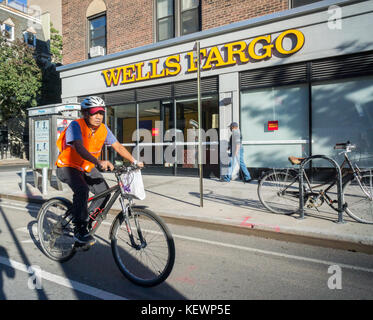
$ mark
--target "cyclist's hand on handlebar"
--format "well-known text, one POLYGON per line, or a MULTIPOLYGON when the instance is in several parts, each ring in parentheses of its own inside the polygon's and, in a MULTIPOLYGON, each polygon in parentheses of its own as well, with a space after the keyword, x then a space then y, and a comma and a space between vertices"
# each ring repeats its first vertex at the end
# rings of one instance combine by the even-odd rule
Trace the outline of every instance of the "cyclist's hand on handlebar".
POLYGON ((144 163, 142 162, 136 162, 135 165, 140 168, 143 168, 144 167, 144 163))
POLYGON ((110 171, 113 171, 114 170, 114 166, 110 161, 104 160, 98 160, 99 164, 99 168, 102 170, 106 171, 106 170, 110 169, 110 171))

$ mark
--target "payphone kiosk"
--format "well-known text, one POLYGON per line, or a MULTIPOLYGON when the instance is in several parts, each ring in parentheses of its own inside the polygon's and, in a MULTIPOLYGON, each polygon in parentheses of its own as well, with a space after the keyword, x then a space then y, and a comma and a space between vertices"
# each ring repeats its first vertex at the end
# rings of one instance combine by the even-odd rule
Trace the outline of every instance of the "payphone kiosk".
MULTIPOLYGON (((47 168, 48 172, 48 179, 51 183, 52 173, 56 168, 55 162, 56 162, 59 152, 56 143, 59 136, 62 132, 70 123, 72 121, 80 117, 80 104, 76 103, 70 103, 68 104, 57 104, 34 107, 28 109, 29 121, 29 132, 30 142, 29 146, 30 150, 30 162, 33 172, 35 187, 39 187, 41 179, 41 175, 43 168, 47 168)), ((62 190, 62 185, 56 176, 57 186, 57 190, 62 190)))

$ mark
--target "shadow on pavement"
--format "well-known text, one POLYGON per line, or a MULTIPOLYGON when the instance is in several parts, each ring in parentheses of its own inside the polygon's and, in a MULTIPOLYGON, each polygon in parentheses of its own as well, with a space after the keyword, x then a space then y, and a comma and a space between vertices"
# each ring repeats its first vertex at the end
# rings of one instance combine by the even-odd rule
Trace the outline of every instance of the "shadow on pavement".
MULTIPOLYGON (((12 268, 2 263, 0 265, 0 300, 6 300, 6 296, 4 291, 3 289, 4 283, 3 279, 3 275, 7 277, 8 278, 15 278, 15 270, 12 268)), ((2 246, 0 246, 0 258, 5 261, 9 261, 9 257, 6 249, 2 246)), ((0 232, 1 234, 1 229, 0 232)))
MULTIPOLYGON (((233 206, 240 207, 244 207, 262 211, 266 212, 259 200, 245 199, 228 196, 214 193, 214 192, 210 190, 206 192, 204 192, 203 197, 204 199, 209 200, 215 203, 220 203, 233 206)), ((189 194, 199 199, 200 197, 200 193, 194 192, 190 192, 189 194)))
MULTIPOLYGON (((10 234, 21 258, 22 259, 22 263, 27 266, 32 266, 32 264, 29 259, 13 229, 5 213, 1 207, 0 208, 0 213, 2 216, 6 226, 7 227, 10 234)), ((43 289, 40 289, 36 290, 38 298, 38 300, 47 300, 48 298, 44 290, 43 289)), ((0 257, 4 257, 1 253, 0 251, 0 257)), ((1 204, 1 200, 0 198, 0 202, 1 204)))
MULTIPOLYGON (((151 288, 143 288, 132 283, 124 277, 116 265, 112 254, 111 245, 109 238, 109 228, 104 236, 96 235, 97 242, 90 250, 77 252, 71 260, 63 263, 56 262, 47 258, 42 252, 43 258, 38 261, 44 261, 48 272, 56 273, 53 269, 62 270, 65 278, 74 281, 129 299, 141 299, 182 300, 187 298, 166 282, 151 288)), ((37 233, 37 212, 35 212, 35 205, 29 205, 26 207, 31 217, 35 219, 28 223, 27 228, 30 237, 37 248, 41 251, 41 247, 37 233)), ((21 244, 7 219, 5 212, 0 207, 0 212, 4 219, 25 265, 30 266, 31 264, 27 256, 28 253, 23 248, 21 244)), ((97 299, 97 297, 75 289, 73 289, 77 300, 97 299)), ((48 296, 43 289, 37 290, 39 300, 47 300, 48 296)), ((7 257, 6 252, 2 251, 0 246, 0 256, 7 257)), ((4 269, 4 273, 9 276, 12 276, 11 271, 4 269)), ((0 297, 2 297, 1 286, 2 282, 0 277, 0 297)), ((44 269, 42 263, 43 262, 39 262, 42 270, 44 269)), ((172 272, 169 278, 171 278, 172 272)))

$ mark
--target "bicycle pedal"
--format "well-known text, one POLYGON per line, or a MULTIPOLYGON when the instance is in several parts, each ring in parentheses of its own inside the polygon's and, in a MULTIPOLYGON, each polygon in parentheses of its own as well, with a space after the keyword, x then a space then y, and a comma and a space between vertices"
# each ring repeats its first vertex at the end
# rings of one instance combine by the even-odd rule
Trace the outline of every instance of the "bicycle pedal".
POLYGON ((74 247, 77 251, 88 251, 93 245, 94 244, 87 243, 83 243, 75 242, 74 247))

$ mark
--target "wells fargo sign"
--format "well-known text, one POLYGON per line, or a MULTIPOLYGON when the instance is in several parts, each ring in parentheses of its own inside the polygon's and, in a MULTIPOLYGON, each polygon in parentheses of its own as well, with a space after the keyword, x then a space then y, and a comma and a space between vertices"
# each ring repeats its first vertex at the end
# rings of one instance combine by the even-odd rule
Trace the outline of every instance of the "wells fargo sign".
MULTIPOLYGON (((299 30, 291 29, 283 32, 273 39, 271 35, 260 36, 253 39, 249 42, 241 41, 233 42, 220 46, 216 46, 209 48, 201 49, 201 61, 202 71, 214 68, 220 68, 264 60, 268 60, 274 55, 281 57, 286 57, 298 51, 303 47, 305 39, 303 34, 299 30), (291 48, 285 48, 284 43, 285 38, 291 39, 291 48)), ((191 51, 181 55, 179 54, 166 57, 162 61, 158 58, 144 62, 139 62, 134 64, 122 66, 104 70, 101 73, 106 83, 107 87, 122 85, 135 82, 167 77, 176 76, 182 72, 187 73, 197 72, 195 52, 191 51)))

